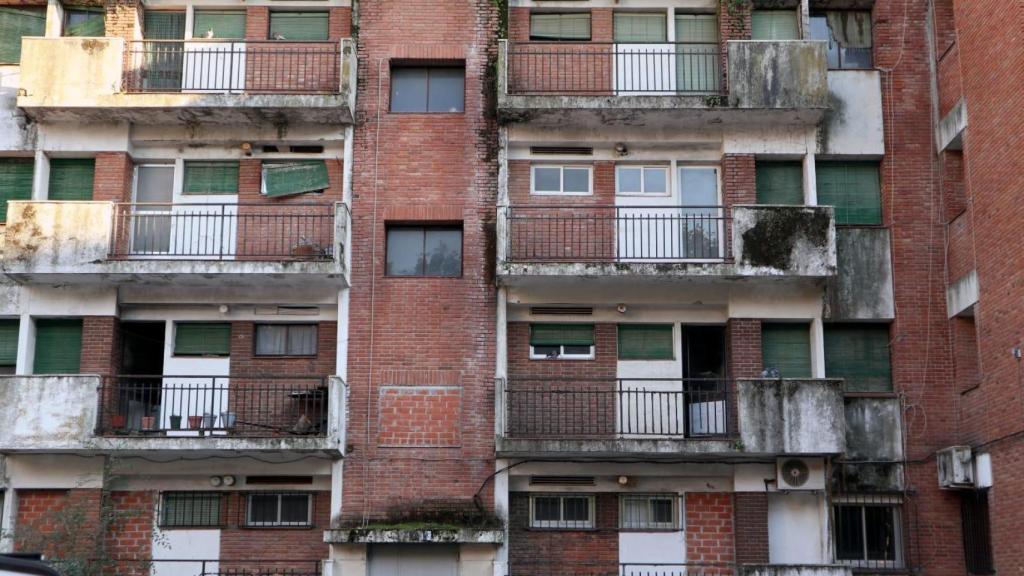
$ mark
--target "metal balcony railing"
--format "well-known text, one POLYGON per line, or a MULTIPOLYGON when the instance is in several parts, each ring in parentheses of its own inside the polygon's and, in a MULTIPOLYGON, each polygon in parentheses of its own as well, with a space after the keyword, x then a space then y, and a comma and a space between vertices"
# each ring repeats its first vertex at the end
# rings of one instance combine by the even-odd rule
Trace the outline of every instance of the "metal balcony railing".
POLYGON ((649 437, 689 438, 726 436, 729 432, 728 423, 729 381, 724 379, 564 379, 518 378, 513 377, 503 386, 504 402, 503 419, 505 437, 517 439, 599 439, 649 437))
POLYGON ((513 95, 644 95, 717 94, 721 92, 722 76, 722 47, 717 43, 685 43, 535 42, 510 42, 508 47, 507 92, 513 95))
POLYGON ((125 91, 133 93, 243 93, 316 94, 340 94, 342 53, 340 42, 251 41, 194 39, 190 40, 151 40, 133 41, 128 44, 124 82, 125 91))
POLYGON ((202 435, 255 437, 326 436, 329 406, 327 378, 317 377, 220 376, 125 376, 107 377, 99 390, 98 434, 106 436, 158 435, 177 436, 193 436, 202 435))
POLYGON ((115 558, 83 561, 50 560, 50 564, 59 569, 86 569, 105 574, 117 574, 121 576, 148 576, 152 574, 175 574, 175 576, 318 576, 322 574, 322 560, 304 559, 245 559, 233 560, 219 559, 124 559, 115 558))
POLYGON ((506 219, 505 248, 506 260, 510 262, 538 262, 719 261, 726 259, 731 252, 729 228, 730 219, 727 209, 721 206, 651 206, 563 205, 542 206, 502 206, 506 219))
POLYGON ((115 205, 109 257, 113 259, 142 258, 189 260, 230 259, 251 260, 332 260, 334 253, 336 208, 334 204, 183 204, 157 203, 121 203, 115 205))
POLYGON ((624 563, 609 565, 598 561, 590 562, 529 562, 511 562, 507 576, 676 576, 734 576, 739 574, 738 565, 733 563, 697 562, 671 563, 624 563))

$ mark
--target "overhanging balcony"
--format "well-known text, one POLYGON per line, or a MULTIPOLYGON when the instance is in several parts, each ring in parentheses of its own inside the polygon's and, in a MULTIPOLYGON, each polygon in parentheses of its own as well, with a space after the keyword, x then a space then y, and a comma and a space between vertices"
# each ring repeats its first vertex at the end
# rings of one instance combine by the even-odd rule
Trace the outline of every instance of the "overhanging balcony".
POLYGON ((303 286, 314 284, 343 287, 346 283, 345 242, 349 217, 347 206, 341 203, 305 204, 137 204, 133 203, 24 201, 9 203, 3 264, 4 271, 20 281, 76 283, 167 282, 202 285, 216 283, 246 285, 257 275, 277 284, 303 286))
POLYGON ((764 122, 814 125, 820 121, 829 106, 825 43, 812 41, 728 41, 724 55, 719 43, 680 43, 514 42, 502 41, 499 54, 499 118, 505 122, 528 122, 540 125, 597 125, 616 124, 633 125, 642 120, 653 125, 681 127, 727 122, 736 123, 764 122), (724 81, 723 59, 727 63, 728 81, 724 81))
POLYGON ((33 38, 23 38, 21 85, 17 105, 36 121, 125 121, 147 124, 201 122, 237 125, 260 123, 279 125, 294 122, 313 124, 351 124, 353 117, 356 70, 355 46, 351 40, 336 42, 223 41, 208 40, 168 41, 128 41, 118 38, 33 38))

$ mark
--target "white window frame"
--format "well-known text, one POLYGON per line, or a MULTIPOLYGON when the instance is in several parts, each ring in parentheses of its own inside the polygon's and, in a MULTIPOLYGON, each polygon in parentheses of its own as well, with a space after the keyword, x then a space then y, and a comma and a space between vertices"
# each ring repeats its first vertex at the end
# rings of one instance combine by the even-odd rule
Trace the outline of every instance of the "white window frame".
MULTIPOLYGON (((883 497, 879 499, 868 499, 856 496, 836 496, 832 502, 832 506, 856 507, 860 509, 863 542, 865 547, 862 558, 841 560, 837 558, 836 563, 856 567, 865 567, 883 569, 900 569, 904 567, 902 517, 902 498, 898 496, 883 497), (882 560, 868 560, 866 550, 868 528, 864 512, 867 507, 874 507, 887 508, 893 516, 895 560, 888 561, 882 560)), ((837 523, 833 536, 833 548, 837 550, 837 540, 839 536, 837 523)))
POLYGON ((313 496, 311 493, 289 492, 253 492, 246 495, 246 526, 257 528, 282 528, 307 528, 313 526, 313 496), (284 496, 305 496, 307 503, 306 522, 285 522, 281 520, 282 508, 282 500, 284 496), (277 520, 268 522, 262 521, 254 521, 252 518, 253 506, 253 496, 275 496, 277 500, 277 520))
POLYGON ((615 176, 616 180, 616 196, 647 197, 668 197, 672 195, 672 173, 671 166, 667 164, 622 164, 616 166, 615 176), (624 192, 621 190, 620 169, 641 169, 641 191, 637 192, 624 192), (663 170, 665 174, 665 190, 662 192, 646 192, 646 175, 645 171, 649 169, 656 169, 663 170))
POLYGON ((531 195, 553 196, 589 196, 593 195, 593 165, 565 164, 531 164, 530 177, 530 191, 531 195), (554 169, 560 169, 560 191, 538 191, 536 187, 536 170, 539 168, 554 169), (565 192, 565 169, 582 169, 587 171, 588 177, 588 190, 585 192, 565 192))
POLYGON ((595 496, 591 494, 565 493, 538 493, 531 494, 529 499, 530 517, 529 523, 531 528, 540 529, 569 530, 589 530, 595 527, 595 496), (557 498, 559 502, 559 520, 537 520, 535 516, 535 507, 537 498, 557 498), (586 521, 564 520, 564 503, 567 498, 580 499, 586 499, 588 507, 588 518, 586 521))
POLYGON ((642 494, 622 493, 619 499, 619 507, 620 529, 632 531, 677 531, 682 529, 680 497, 676 494, 665 493, 661 494, 642 494), (626 506, 628 500, 643 501, 648 508, 648 516, 654 518, 650 506, 654 500, 670 500, 672 504, 672 519, 668 522, 656 522, 652 520, 647 523, 633 522, 627 521, 626 506))
POLYGON ((551 357, 546 354, 540 354, 535 352, 535 346, 530 344, 530 359, 535 360, 591 360, 595 359, 595 345, 590 345, 588 354, 565 353, 565 345, 559 345, 559 352, 557 356, 551 357))

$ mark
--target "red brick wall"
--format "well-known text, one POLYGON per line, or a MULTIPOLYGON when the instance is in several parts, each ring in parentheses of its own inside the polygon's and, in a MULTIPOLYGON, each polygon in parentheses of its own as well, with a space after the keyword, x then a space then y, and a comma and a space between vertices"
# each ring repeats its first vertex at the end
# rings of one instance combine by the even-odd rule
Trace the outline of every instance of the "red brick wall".
POLYGON ((120 37, 130 41, 137 37, 141 38, 141 30, 137 29, 143 20, 143 6, 139 0, 104 0, 105 14, 105 33, 107 37, 120 37))
POLYGON ((606 493, 595 495, 595 524, 593 529, 583 530, 565 530, 533 529, 529 528, 529 493, 511 492, 509 496, 509 551, 510 573, 527 576, 612 576, 618 574, 618 495, 606 493))
POLYGON ((133 162, 131 156, 122 152, 100 152, 96 154, 93 190, 93 199, 99 201, 128 202, 131 198, 131 187, 133 176, 133 162))
POLYGON ((154 516, 156 508, 156 493, 152 491, 110 492, 109 506, 111 511, 110 527, 104 535, 109 557, 128 561, 117 564, 117 575, 122 576, 148 576, 150 572, 143 563, 152 558, 152 552, 154 516))
POLYGON ((956 374, 955 379, 961 392, 969 390, 979 384, 980 378, 978 352, 978 340, 975 319, 971 317, 956 317, 951 319, 954 347, 953 351, 956 374))
MULTIPOLYGON (((754 154, 724 154, 721 166, 722 200, 727 212, 726 216, 731 216, 731 208, 737 205, 757 204, 756 187, 756 160, 754 154)), ((731 217, 726 223, 725 239, 728 243, 726 253, 727 257, 732 257, 732 222, 731 217)))
POLYGON ((117 374, 120 370, 121 352, 119 321, 116 317, 100 316, 85 316, 83 320, 81 361, 80 368, 81 373, 88 374, 111 375, 117 374))
MULTIPOLYGON (((269 40, 269 8, 260 6, 247 6, 246 11, 246 28, 245 39, 250 40, 269 40)), ((352 11, 350 7, 331 7, 329 11, 328 36, 331 42, 351 37, 352 11)))
MULTIPOLYGON (((596 42, 613 42, 613 10, 609 8, 595 8, 590 10, 591 16, 591 41, 596 42)), ((530 34, 530 8, 518 7, 510 7, 509 12, 509 39, 515 41, 528 41, 530 34)), ((581 9, 572 11, 583 12, 589 10, 581 9)))
POLYGON ((515 205, 615 205, 615 163, 611 161, 563 161, 553 162, 522 160, 510 160, 508 164, 508 189, 510 204, 515 205), (591 195, 531 195, 531 166, 545 164, 583 166, 592 166, 593 187, 591 195))
POLYGON ((947 259, 947 270, 948 280, 950 284, 959 280, 975 269, 975 252, 973 232, 970 212, 963 212, 948 225, 947 232, 948 236, 947 259))
POLYGON ((767 493, 737 492, 733 496, 734 504, 735 548, 737 563, 767 564, 769 560, 768 517, 768 500, 767 493))
MULTIPOLYGON (((263 560, 280 559, 320 560, 329 556, 329 545, 323 542, 323 530, 330 526, 330 492, 318 491, 314 493, 314 525, 309 528, 244 528, 246 495, 239 493, 227 495, 226 514, 229 523, 220 530, 220 557, 231 561, 220 563, 221 571, 242 570, 246 568, 255 569, 260 566, 246 564, 245 559, 263 560)), ((307 569, 308 565, 304 564, 300 567, 292 564, 291 569, 307 569)))
POLYGON ((617 360, 617 325, 612 323, 597 323, 594 330, 595 340, 595 360, 570 360, 554 359, 532 360, 529 355, 530 322, 509 322, 507 331, 508 347, 508 370, 512 383, 517 377, 524 378, 553 379, 563 378, 570 379, 612 379, 616 378, 617 360))
MULTIPOLYGON (((688 562, 729 563, 734 561, 733 495, 729 493, 704 493, 692 492, 685 495, 686 519, 686 527, 685 531, 687 550, 686 557, 688 562)), ((723 568, 719 573, 713 568, 708 568, 705 574, 732 574, 731 569, 723 568)))
POLYGON ((87 558, 101 551, 100 527, 101 493, 99 489, 74 489, 34 490, 16 490, 16 519, 14 529, 14 545, 16 552, 41 553, 54 558, 71 555, 87 558))
POLYGON ((749 40, 751 36, 751 23, 752 5, 748 3, 737 4, 732 13, 728 8, 732 3, 728 0, 721 0, 719 4, 719 25, 721 49, 721 66, 722 70, 721 85, 724 93, 728 86, 728 55, 727 44, 729 40, 749 40))
POLYGON ((962 151, 948 150, 942 154, 942 176, 944 212, 947 223, 953 220, 968 208, 969 201, 964 176, 964 160, 962 151))
MULTIPOLYGON (((498 13, 492 0, 461 0, 439 3, 433 0, 387 0, 360 5, 359 73, 353 173, 353 234, 349 364, 350 406, 349 440, 355 451, 347 457, 343 499, 345 520, 388 517, 391 506, 432 505, 437 499, 467 505, 494 470, 493 396, 495 311, 493 224, 497 191, 496 126, 488 110, 493 94, 487 78, 489 61, 496 57, 498 13), (451 415, 462 434, 459 448, 396 448, 379 446, 379 388, 384 386, 433 385, 461 387, 461 415, 451 415), (463 275, 459 278, 392 278, 384 276, 386 223, 426 213, 442 214, 463 224, 463 275), (412 62, 417 59, 465 60, 466 69, 465 114, 389 114, 389 65, 394 58, 412 62)), ((492 487, 486 486, 480 496, 486 507, 493 507, 492 487)))
POLYGON ((402 386, 381 389, 378 409, 380 417, 378 444, 382 446, 403 447, 457 447, 462 443, 458 426, 462 413, 461 389, 455 387, 431 388, 420 386, 402 386))
MULTIPOLYGON (((337 373, 336 362, 337 322, 328 322, 317 322, 317 354, 312 357, 271 357, 255 355, 255 322, 232 322, 231 345, 231 376, 283 376, 306 377, 327 377, 337 373)), ((302 323, 301 317, 293 317, 288 320, 292 323, 302 323)))
MULTIPOLYGON (((351 35, 351 8, 336 7, 329 10, 328 33, 329 41, 320 43, 256 42, 246 45, 246 89, 250 92, 281 92, 292 93, 315 92, 335 92, 339 89, 341 62, 338 41, 351 35)), ((251 7, 247 8, 246 39, 254 41, 265 41, 269 39, 269 20, 270 10, 266 7, 251 7)))

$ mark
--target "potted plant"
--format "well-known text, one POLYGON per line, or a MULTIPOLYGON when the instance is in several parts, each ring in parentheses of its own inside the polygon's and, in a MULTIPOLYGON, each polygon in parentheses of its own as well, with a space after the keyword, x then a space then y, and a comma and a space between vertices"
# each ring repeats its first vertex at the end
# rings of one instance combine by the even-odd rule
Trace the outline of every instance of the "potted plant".
POLYGON ((115 430, 123 430, 126 425, 126 416, 123 414, 115 414, 110 416, 110 421, 111 427, 115 430))
POLYGON ((155 416, 144 416, 141 418, 142 430, 155 430, 155 421, 156 420, 155 416))
POLYGON ((181 429, 182 416, 178 415, 171 415, 169 418, 170 425, 170 429, 175 430, 181 429))
POLYGON ((228 429, 234 428, 236 421, 236 413, 228 411, 220 413, 221 423, 223 428, 228 429))
POLYGON ((195 415, 191 415, 187 417, 189 429, 198 429, 202 426, 203 418, 202 416, 195 415))
POLYGON ((215 427, 216 423, 216 416, 210 413, 204 413, 202 417, 202 427, 207 429, 211 429, 215 427))

